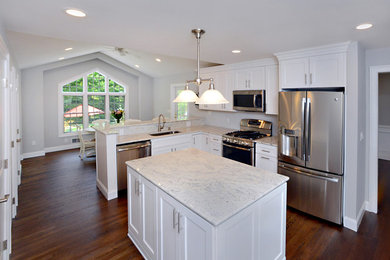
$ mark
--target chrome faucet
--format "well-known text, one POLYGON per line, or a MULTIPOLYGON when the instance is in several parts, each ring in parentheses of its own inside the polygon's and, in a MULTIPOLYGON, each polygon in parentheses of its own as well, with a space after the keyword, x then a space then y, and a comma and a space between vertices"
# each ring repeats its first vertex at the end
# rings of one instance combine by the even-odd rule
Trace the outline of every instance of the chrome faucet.
POLYGON ((158 118, 158 132, 160 132, 164 127, 166 122, 165 118, 163 114, 160 114, 158 118), (163 121, 162 122, 162 126, 161 123, 161 117, 163 121))

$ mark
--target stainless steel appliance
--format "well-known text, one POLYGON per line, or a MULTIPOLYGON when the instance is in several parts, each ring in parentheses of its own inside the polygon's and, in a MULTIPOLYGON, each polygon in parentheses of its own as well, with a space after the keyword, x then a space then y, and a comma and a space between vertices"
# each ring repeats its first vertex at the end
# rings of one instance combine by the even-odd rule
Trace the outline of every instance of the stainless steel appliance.
POLYGON ((117 152, 117 173, 118 191, 122 190, 127 189, 127 168, 125 162, 131 160, 146 157, 151 155, 151 141, 143 141, 141 142, 132 143, 128 144, 118 145, 116 150, 117 152))
POLYGON ((344 162, 343 164, 344 142, 344 93, 340 88, 339 91, 285 91, 279 93, 279 134, 278 173, 289 176, 287 201, 288 205, 299 210, 318 217, 340 224, 342 223, 342 205, 344 162))
POLYGON ((241 111, 263 112, 265 112, 265 90, 235 90, 237 91, 233 91, 233 109, 241 111))
POLYGON ((272 135, 272 123, 266 121, 255 119, 242 119, 240 123, 240 131, 236 131, 228 133, 222 136, 223 153, 223 157, 231 159, 250 165, 255 166, 255 140, 264 137, 272 135))

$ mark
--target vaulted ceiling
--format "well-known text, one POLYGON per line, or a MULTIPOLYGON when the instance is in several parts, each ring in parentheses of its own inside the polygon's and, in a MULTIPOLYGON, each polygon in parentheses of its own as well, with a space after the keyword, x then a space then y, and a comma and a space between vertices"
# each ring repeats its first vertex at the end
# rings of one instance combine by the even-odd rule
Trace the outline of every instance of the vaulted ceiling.
MULTIPOLYGON (((277 52, 353 40, 359 41, 367 48, 378 48, 390 46, 390 14, 390 0, 276 0, 243 0, 239 1, 229 0, 200 0, 194 1, 172 0, 157 1, 149 0, 117 0, 113 1, 101 0, 58 0, 54 1, 40 0, 1 0, 0 5, 0 16, 7 30, 40 36, 77 42, 91 47, 114 46, 126 48, 130 54, 143 53, 150 58, 160 55, 164 57, 172 57, 172 63, 186 61, 192 64, 196 54, 196 42, 189 30, 200 27, 207 30, 201 42, 201 60, 224 64, 268 57, 277 52), (86 18, 76 18, 65 15, 65 8, 76 8, 87 12, 86 18), (358 31, 354 26, 366 22, 372 23, 374 27, 368 30, 358 31), (232 49, 241 49, 241 54, 231 54, 232 49)), ((56 58, 64 55, 58 54, 56 58)))

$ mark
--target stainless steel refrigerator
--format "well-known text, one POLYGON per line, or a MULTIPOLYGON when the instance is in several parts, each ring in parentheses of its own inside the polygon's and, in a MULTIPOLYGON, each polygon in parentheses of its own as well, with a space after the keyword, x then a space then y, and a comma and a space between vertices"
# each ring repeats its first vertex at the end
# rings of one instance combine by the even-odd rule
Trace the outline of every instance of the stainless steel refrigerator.
POLYGON ((340 224, 342 223, 343 190, 344 156, 344 92, 340 91, 284 91, 279 93, 279 137, 278 172, 289 177, 287 192, 287 203, 291 207, 329 221, 340 224))

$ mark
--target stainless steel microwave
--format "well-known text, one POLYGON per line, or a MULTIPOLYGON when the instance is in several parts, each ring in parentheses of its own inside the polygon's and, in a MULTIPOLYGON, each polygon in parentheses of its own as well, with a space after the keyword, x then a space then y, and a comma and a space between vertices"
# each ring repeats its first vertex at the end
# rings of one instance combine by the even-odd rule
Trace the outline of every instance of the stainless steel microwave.
POLYGON ((265 90, 236 90, 238 91, 233 91, 233 109, 241 111, 263 112, 265 112, 265 90))

